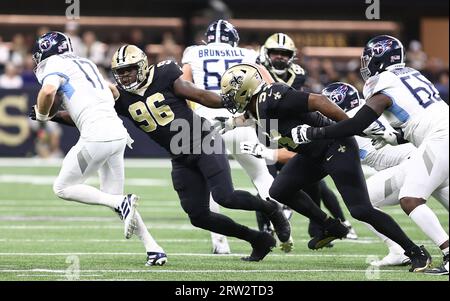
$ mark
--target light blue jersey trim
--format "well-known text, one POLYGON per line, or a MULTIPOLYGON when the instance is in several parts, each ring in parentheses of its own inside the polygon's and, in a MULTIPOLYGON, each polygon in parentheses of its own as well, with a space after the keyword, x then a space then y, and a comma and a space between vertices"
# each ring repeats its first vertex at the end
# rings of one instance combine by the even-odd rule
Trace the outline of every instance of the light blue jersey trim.
POLYGON ((51 75, 57 75, 65 79, 65 83, 60 86, 58 90, 63 92, 69 100, 70 100, 74 93, 75 92, 73 87, 69 82, 69 77, 66 75, 62 73, 58 72, 53 72, 51 73, 50 73, 45 76, 44 77, 41 82, 43 83, 45 79, 46 78, 51 75))
POLYGON ((368 152, 366 150, 362 149, 360 149, 359 152, 360 159, 363 160, 367 157, 368 152))
POLYGON ((383 91, 381 93, 385 95, 391 99, 392 103, 392 104, 388 109, 387 107, 387 111, 391 112, 397 119, 404 123, 409 120, 410 116, 405 110, 396 103, 394 98, 387 93, 383 91))

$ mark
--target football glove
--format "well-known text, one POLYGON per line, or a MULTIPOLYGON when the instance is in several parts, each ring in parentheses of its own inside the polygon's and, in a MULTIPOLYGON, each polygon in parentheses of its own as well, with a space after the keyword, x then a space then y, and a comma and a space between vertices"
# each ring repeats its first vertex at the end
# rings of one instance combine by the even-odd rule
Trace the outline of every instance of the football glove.
POLYGON ((276 150, 270 149, 266 147, 262 144, 258 142, 246 141, 240 143, 240 149, 242 153, 252 155, 258 158, 263 158, 268 160, 275 161, 276 157, 276 150))
POLYGON ((294 143, 299 144, 305 144, 311 142, 311 140, 307 138, 307 129, 311 126, 304 124, 296 127, 291 130, 292 140, 293 138, 294 143))
POLYGON ((213 119, 213 123, 212 125, 215 131, 216 131, 221 135, 222 135, 228 131, 232 130, 237 127, 234 119, 233 117, 216 117, 213 119))

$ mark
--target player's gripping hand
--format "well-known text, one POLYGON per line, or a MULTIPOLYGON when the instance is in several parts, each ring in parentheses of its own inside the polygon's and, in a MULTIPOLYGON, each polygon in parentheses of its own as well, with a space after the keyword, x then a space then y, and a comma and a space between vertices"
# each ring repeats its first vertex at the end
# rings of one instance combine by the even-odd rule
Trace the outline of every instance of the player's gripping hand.
POLYGON ((36 120, 36 111, 35 106, 32 106, 29 113, 29 118, 32 120, 36 120))
POLYGON ((307 129, 311 126, 304 124, 296 127, 291 130, 292 140, 293 138, 294 143, 299 144, 305 144, 311 142, 311 140, 307 138, 307 129))
POLYGON ((242 153, 252 155, 258 158, 263 158, 268 160, 275 161, 276 153, 276 151, 268 148, 266 147, 262 144, 258 142, 246 141, 240 143, 240 149, 242 153))
POLYGON ((228 131, 232 130, 237 126, 233 117, 216 117, 213 119, 213 123, 212 125, 215 131, 216 131, 221 135, 222 135, 228 131))

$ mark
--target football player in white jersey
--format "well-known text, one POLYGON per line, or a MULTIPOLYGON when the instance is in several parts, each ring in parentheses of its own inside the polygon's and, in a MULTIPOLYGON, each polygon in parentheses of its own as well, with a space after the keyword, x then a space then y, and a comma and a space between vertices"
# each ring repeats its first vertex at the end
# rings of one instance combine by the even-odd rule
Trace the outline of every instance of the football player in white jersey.
MULTIPOLYGON (((307 143, 312 140, 358 135, 382 114, 386 117, 392 127, 401 129, 405 139, 418 148, 409 160, 405 161, 403 183, 398 194, 398 199, 402 208, 413 220, 433 241, 442 250, 444 257, 442 266, 426 272, 437 274, 448 274, 449 244, 449 236, 443 229, 435 215, 425 204, 427 199, 434 193, 448 193, 449 162, 449 112, 448 105, 443 101, 433 84, 418 71, 405 65, 404 47, 398 39, 385 35, 374 37, 369 41, 364 49, 361 59, 361 74, 366 82, 363 91, 366 102, 353 118, 327 127, 313 128, 303 125, 294 128, 292 134, 297 143, 307 143)), ((388 133, 384 137, 389 144, 398 144, 397 136, 388 133)))
POLYGON ((80 138, 76 145, 72 147, 64 159, 60 172, 53 186, 53 190, 56 195, 63 199, 91 205, 103 205, 116 211, 124 222, 124 235, 128 239, 136 232, 143 242, 148 253, 147 265, 160 265, 165 263, 167 259, 162 249, 154 240, 149 233, 136 209, 138 198, 135 194, 123 195, 124 179, 124 162, 123 158, 126 145, 131 145, 132 140, 129 136, 114 108, 114 99, 108 83, 104 80, 97 68, 90 60, 74 55, 70 39, 61 32, 49 32, 40 37, 35 44, 33 50, 33 57, 37 65, 36 75, 42 87, 38 95, 37 104, 34 108, 36 120, 43 122, 50 120, 54 116, 49 116, 56 93, 62 98, 62 103, 74 124, 80 132, 80 138), (88 177, 98 172, 100 176, 100 189, 84 184, 88 177), (152 252, 162 254, 157 263, 149 258, 152 252))
MULTIPOLYGON (((220 93, 220 82, 222 74, 231 66, 241 63, 255 63, 258 55, 256 51, 238 47, 239 37, 238 33, 232 24, 224 20, 218 20, 209 25, 206 34, 206 45, 193 46, 186 48, 182 58, 183 68, 183 79, 194 82, 198 87, 218 93, 220 93)), ((239 145, 241 141, 258 141, 254 127, 240 127, 232 130, 228 131, 222 135, 228 152, 235 158, 248 174, 256 188, 261 198, 265 200, 270 197, 268 191, 273 181, 273 177, 268 171, 265 160, 256 158, 250 155, 241 153, 239 145)), ((232 114, 226 109, 212 109, 196 104, 193 108, 197 114, 207 119, 213 124, 217 124, 219 120, 231 120, 232 114)), ((230 249, 226 237, 217 235, 212 233, 213 253, 230 253, 230 249)), ((218 212, 219 208, 211 197, 211 211, 218 212)), ((281 246, 290 252, 292 242, 290 241, 281 246)))

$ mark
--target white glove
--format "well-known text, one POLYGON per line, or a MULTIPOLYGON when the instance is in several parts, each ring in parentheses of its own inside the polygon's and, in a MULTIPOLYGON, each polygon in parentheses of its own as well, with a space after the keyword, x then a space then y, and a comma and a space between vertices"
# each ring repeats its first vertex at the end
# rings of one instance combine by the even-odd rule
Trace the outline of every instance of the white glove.
POLYGON ((312 141, 308 139, 306 135, 307 129, 311 126, 304 124, 303 124, 292 129, 291 132, 292 138, 295 144, 305 144, 310 142, 312 141))
POLYGON ((34 107, 36 115, 36 119, 37 121, 46 122, 46 121, 50 120, 49 114, 45 115, 38 112, 37 106, 35 105, 34 107))
POLYGON ((262 144, 258 142, 246 141, 240 143, 240 149, 242 153, 252 155, 258 158, 263 158, 272 161, 276 161, 276 150, 270 149, 266 147, 262 144))
POLYGON ((133 149, 132 145, 134 142, 134 141, 128 133, 127 138, 127 146, 131 149, 133 149))
POLYGON ((398 133, 394 130, 392 130, 386 129, 385 131, 381 132, 373 136, 379 136, 373 139, 372 140, 372 144, 377 150, 383 147, 387 144, 394 145, 394 146, 399 144, 398 141, 398 136, 397 138, 398 133))
POLYGON ((215 117, 212 125, 214 128, 216 132, 217 130, 219 134, 222 135, 228 131, 232 130, 237 127, 235 121, 233 117, 215 117))

